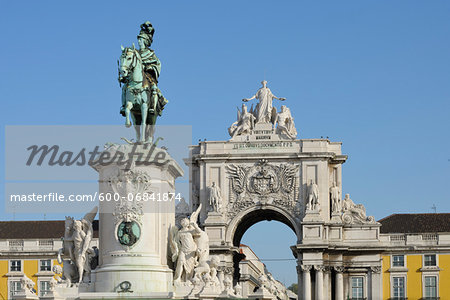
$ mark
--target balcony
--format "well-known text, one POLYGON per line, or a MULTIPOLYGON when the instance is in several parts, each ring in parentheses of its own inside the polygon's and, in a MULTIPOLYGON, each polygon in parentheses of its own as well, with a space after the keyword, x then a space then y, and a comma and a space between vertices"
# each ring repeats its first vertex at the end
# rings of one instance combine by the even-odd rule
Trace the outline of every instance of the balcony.
POLYGON ((62 246, 62 240, 40 239, 28 239, 20 240, 0 240, 0 251, 5 252, 57 252, 62 246))

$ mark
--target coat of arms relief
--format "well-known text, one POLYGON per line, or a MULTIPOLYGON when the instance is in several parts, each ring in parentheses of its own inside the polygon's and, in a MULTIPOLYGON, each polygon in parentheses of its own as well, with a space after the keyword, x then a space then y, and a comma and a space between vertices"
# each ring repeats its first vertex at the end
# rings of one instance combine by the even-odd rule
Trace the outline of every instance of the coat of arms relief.
POLYGON ((299 185, 299 178, 298 174, 299 166, 294 164, 288 163, 277 165, 269 164, 267 160, 261 159, 255 165, 233 164, 227 165, 227 171, 229 175, 229 185, 230 193, 228 207, 228 216, 233 217, 240 211, 254 205, 259 205, 270 204, 280 206, 294 213, 299 209, 297 206, 299 193, 298 189, 299 185))
POLYGON ((144 203, 143 199, 145 194, 149 193, 150 183, 150 178, 148 174, 142 171, 127 171, 119 170, 118 174, 110 177, 107 181, 113 192, 113 200, 117 200, 113 215, 115 219, 116 228, 115 229, 117 241, 127 250, 134 246, 139 241, 141 234, 142 219, 144 214, 144 203))

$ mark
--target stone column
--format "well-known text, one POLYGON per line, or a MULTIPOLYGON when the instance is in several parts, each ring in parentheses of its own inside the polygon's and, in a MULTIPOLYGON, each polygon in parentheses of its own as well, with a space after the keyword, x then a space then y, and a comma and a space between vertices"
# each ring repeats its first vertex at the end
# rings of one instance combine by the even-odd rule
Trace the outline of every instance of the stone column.
POLYGON ((315 299, 318 300, 324 300, 324 289, 323 276, 324 266, 322 265, 315 265, 314 268, 316 271, 315 291, 315 299))
POLYGON ((303 278, 302 283, 303 281, 303 288, 302 286, 303 292, 303 300, 311 300, 311 278, 310 271, 312 268, 312 266, 310 265, 303 265, 301 266, 303 274, 303 278))
POLYGON ((382 287, 381 270, 381 266, 372 266, 370 269, 369 283, 370 289, 368 287, 368 300, 373 299, 371 300, 380 299, 382 296, 382 287))
POLYGON ((338 300, 344 300, 344 284, 343 277, 344 267, 342 266, 336 266, 334 268, 336 272, 335 289, 335 299, 338 300))
POLYGON ((302 270, 301 265, 297 265, 296 267, 298 278, 298 283, 297 281, 298 286, 297 290, 298 300, 303 300, 303 285, 302 274, 302 270))
POLYGON ((324 275, 324 294, 323 294, 325 299, 330 299, 332 298, 332 294, 330 288, 331 288, 330 273, 330 267, 326 266, 325 266, 323 271, 324 275))

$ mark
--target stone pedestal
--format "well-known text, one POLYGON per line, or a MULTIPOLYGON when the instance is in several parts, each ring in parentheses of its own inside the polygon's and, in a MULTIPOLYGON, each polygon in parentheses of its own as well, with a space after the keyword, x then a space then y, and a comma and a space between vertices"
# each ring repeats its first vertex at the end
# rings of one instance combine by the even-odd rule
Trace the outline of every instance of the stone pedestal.
POLYGON ((220 292, 220 287, 211 286, 205 285, 205 286, 198 295, 199 299, 204 300, 212 300, 217 298, 218 297, 219 297, 221 290, 220 292))
POLYGON ((335 223, 340 223, 342 222, 341 213, 333 212, 332 211, 331 218, 330 222, 335 223))
POLYGON ((39 297, 40 300, 63 300, 67 298, 62 297, 57 293, 53 292, 49 292, 44 296, 39 297))
POLYGON ((249 299, 269 300, 277 299, 276 297, 265 288, 259 288, 256 292, 250 295, 249 294, 249 299))
POLYGON ((37 300, 40 298, 37 295, 27 290, 23 290, 25 291, 18 292, 14 295, 14 299, 21 300, 37 300))
POLYGON ((303 219, 303 222, 319 222, 323 221, 322 216, 321 218, 320 211, 318 210, 307 210, 303 219))
POLYGON ((118 161, 106 164, 96 163, 92 165, 99 173, 100 182, 99 195, 104 198, 100 203, 99 214, 99 252, 99 266, 95 271, 95 294, 87 293, 79 298, 88 298, 104 296, 111 297, 140 297, 145 296, 151 298, 151 293, 158 297, 170 297, 173 289, 173 273, 168 264, 167 245, 169 228, 175 225, 174 209, 175 205, 175 179, 183 174, 181 167, 163 150, 154 147, 139 145, 114 145, 104 151, 109 153, 112 157, 118 153, 123 153, 128 158, 131 152, 133 159, 131 163, 122 164, 118 161))
POLYGON ((205 230, 208 234, 210 245, 220 246, 224 244, 225 237, 226 231, 226 222, 222 214, 217 212, 208 212, 207 218, 204 223, 205 225, 205 230))

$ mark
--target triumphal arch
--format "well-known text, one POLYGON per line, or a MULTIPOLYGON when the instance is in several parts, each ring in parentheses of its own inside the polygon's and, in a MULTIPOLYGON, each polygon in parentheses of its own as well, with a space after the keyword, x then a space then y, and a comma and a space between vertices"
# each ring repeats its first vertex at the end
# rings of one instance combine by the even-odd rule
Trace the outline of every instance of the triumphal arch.
POLYGON ((238 250, 242 236, 253 224, 265 220, 276 220, 289 226, 297 236, 297 243, 290 248, 296 258, 300 299, 342 299, 348 294, 351 276, 360 275, 368 289, 363 296, 369 299, 381 299, 381 263, 379 233, 380 224, 366 214, 364 206, 353 202, 348 194, 342 196, 342 166, 348 157, 341 152, 341 142, 333 142, 327 139, 300 139, 289 108, 284 105, 277 111, 275 101, 286 99, 275 97, 267 86, 267 82, 263 81, 262 86, 253 97, 243 100, 242 108, 238 112, 237 120, 229 128, 230 139, 226 141, 203 141, 190 148, 190 157, 185 162, 189 165, 191 193, 190 210, 194 211, 201 205, 199 220, 209 237, 210 251, 211 256, 219 256, 226 270, 232 275, 235 284, 239 282, 239 255, 238 250), (254 98, 256 103, 248 107, 254 98))

